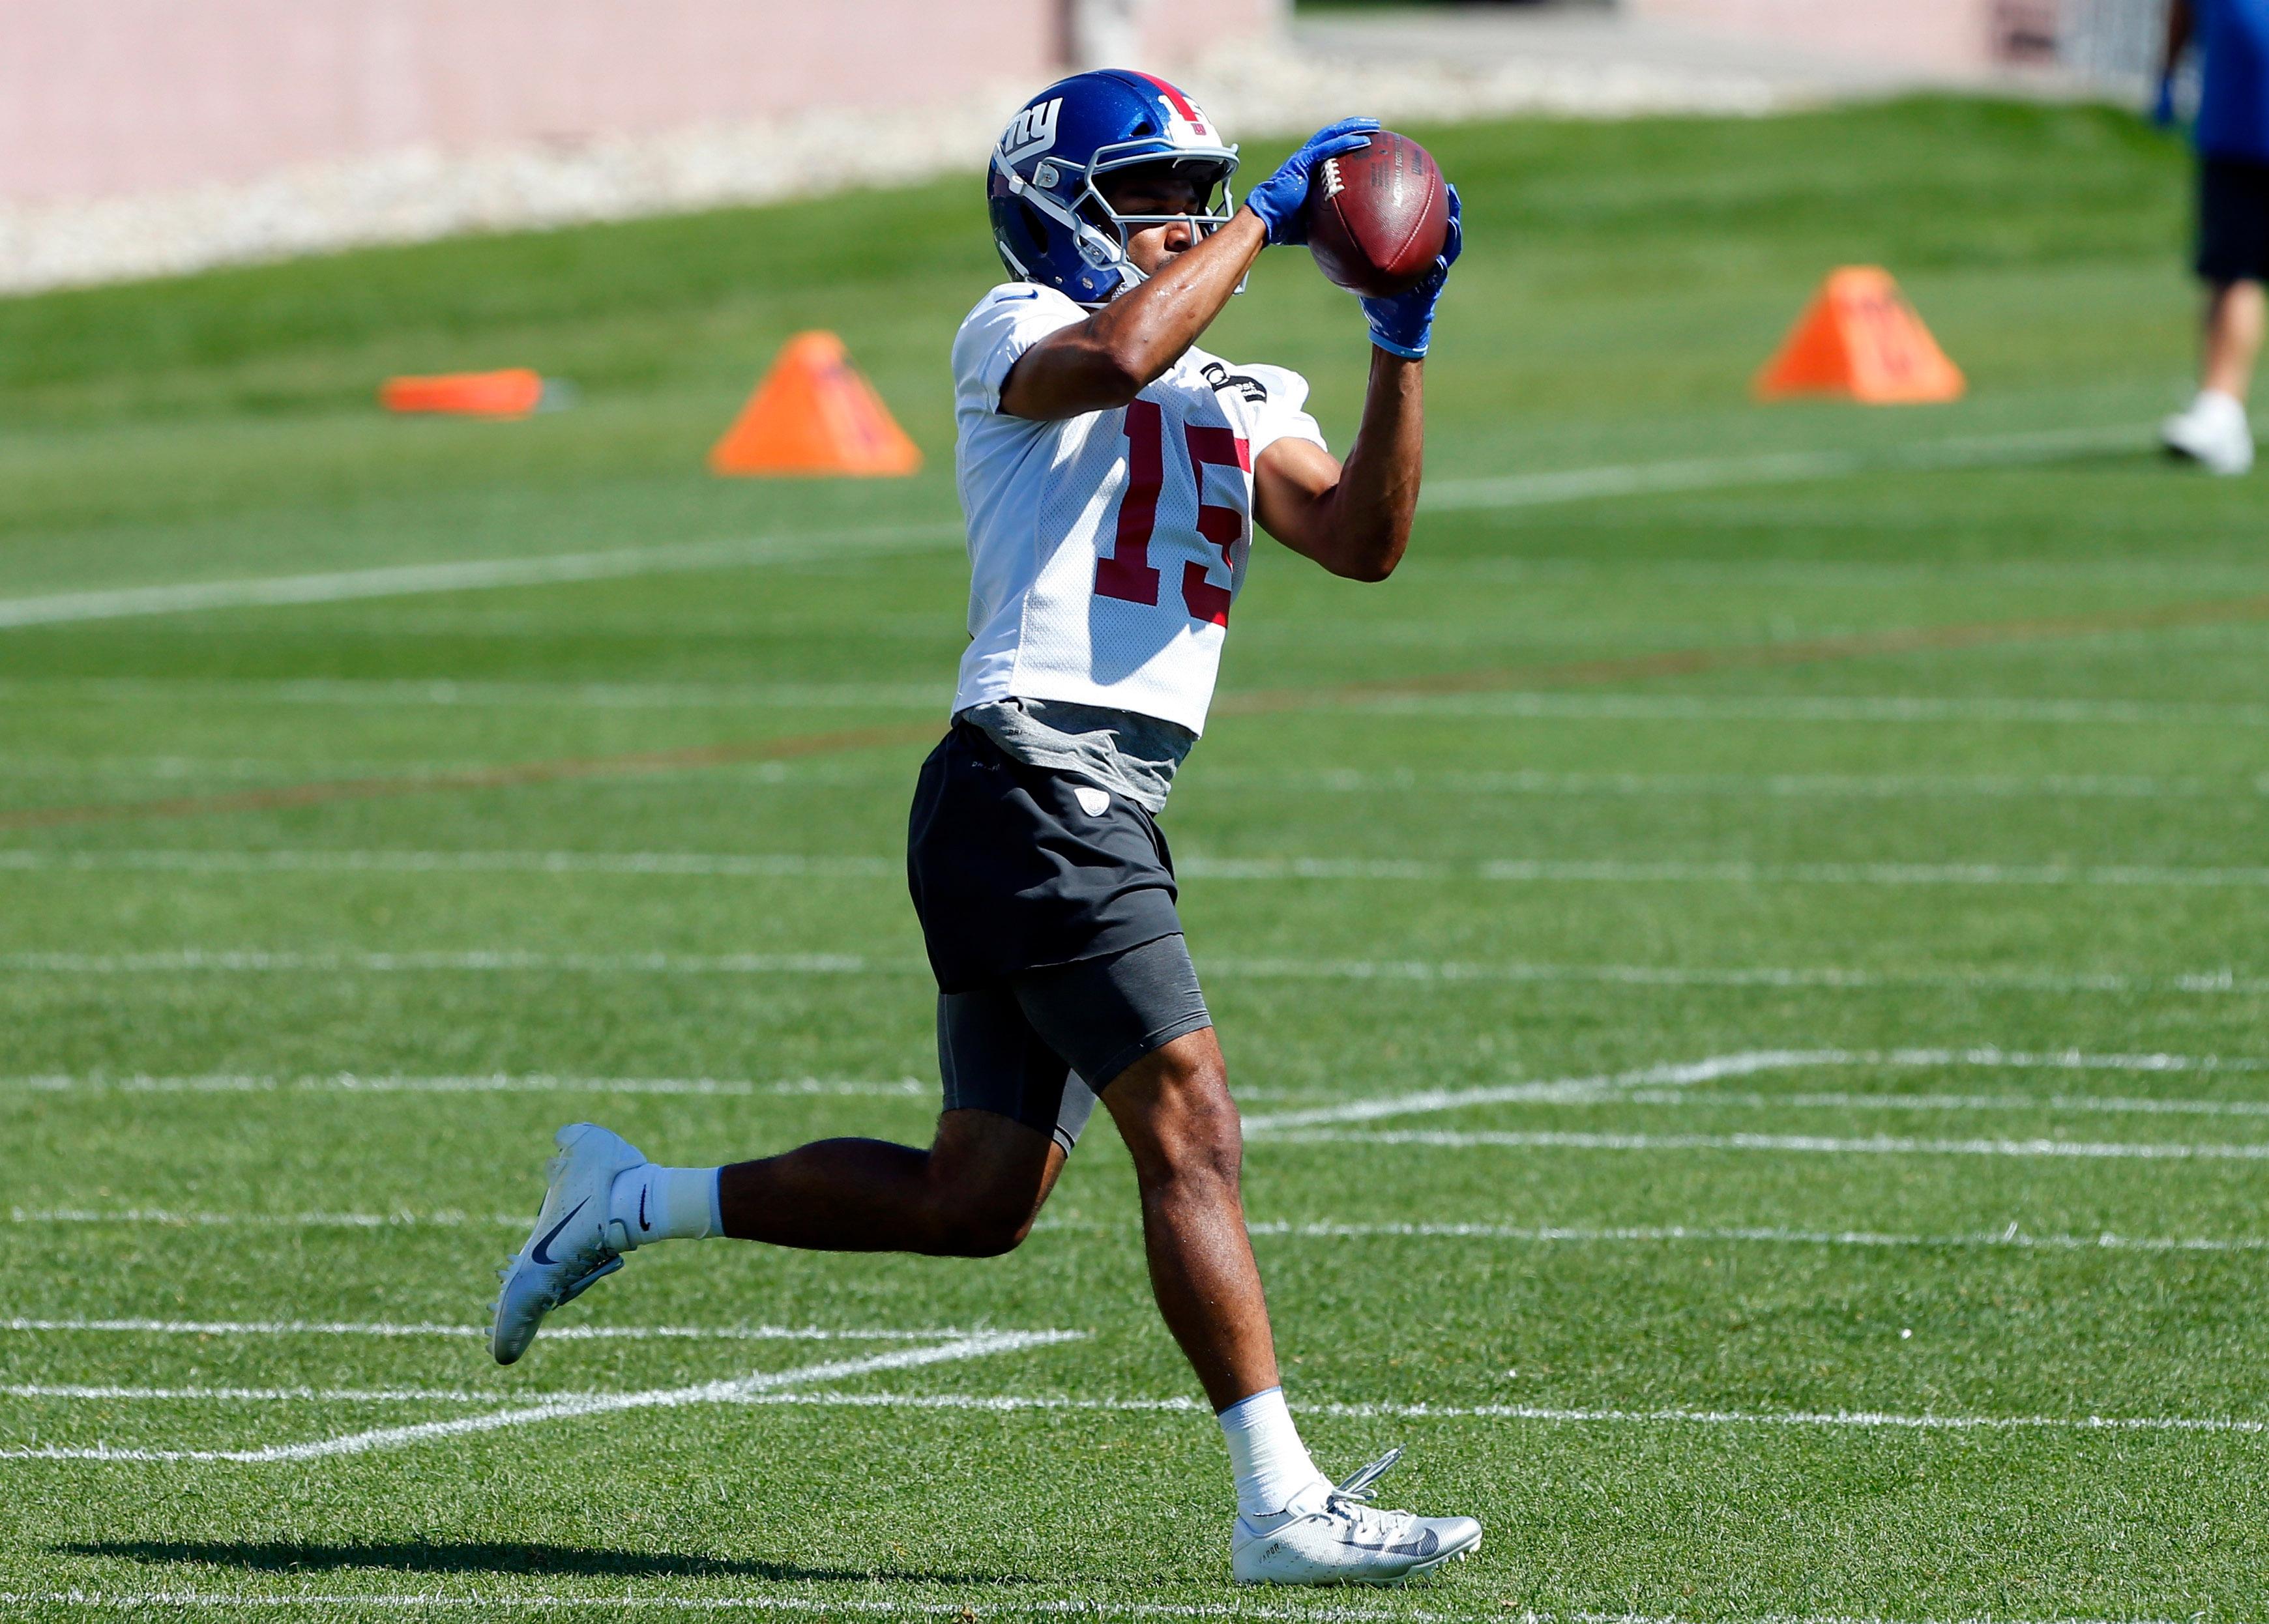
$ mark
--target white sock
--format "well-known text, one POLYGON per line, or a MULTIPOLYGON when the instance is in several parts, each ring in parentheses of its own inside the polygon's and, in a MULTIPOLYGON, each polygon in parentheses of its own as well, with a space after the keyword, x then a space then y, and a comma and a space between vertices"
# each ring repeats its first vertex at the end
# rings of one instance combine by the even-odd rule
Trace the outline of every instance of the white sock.
POLYGON ((1239 1513, 1249 1518, 1279 1515, 1304 1490, 1323 1480, 1302 1442, 1280 1386, 1248 1397, 1216 1414, 1232 1458, 1239 1513))
POLYGON ((719 1192, 720 1168, 670 1168, 647 1163, 617 1175, 610 1191, 610 1226, 619 1250, 627 1251, 655 1241, 670 1238, 700 1238, 722 1233, 719 1192))

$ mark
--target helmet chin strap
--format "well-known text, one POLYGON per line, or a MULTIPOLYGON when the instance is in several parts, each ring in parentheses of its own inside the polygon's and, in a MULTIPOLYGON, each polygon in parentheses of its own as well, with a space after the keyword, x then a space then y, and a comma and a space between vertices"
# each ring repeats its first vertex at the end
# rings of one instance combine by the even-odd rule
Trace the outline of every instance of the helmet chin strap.
POLYGON ((993 166, 1001 173, 1012 195, 1072 233, 1075 241, 1084 247, 1091 243, 1106 255, 1100 262, 1091 258, 1087 261, 1096 270, 1116 269, 1120 273, 1120 282, 1104 303, 1149 279, 1127 255, 1123 244, 1112 240, 1047 194, 1019 176, 996 150, 993 157, 993 166))
POLYGON ((1117 268, 1120 272, 1120 280, 1105 302, 1111 303, 1149 280, 1149 276, 1129 259, 1122 257, 1117 268))
MULTIPOLYGON (((1100 304, 1107 304, 1150 279, 1150 274, 1142 269, 1127 252, 1125 242, 1113 240, 1072 210, 1017 174, 995 150, 992 166, 1001 175, 1012 195, 1071 232, 1075 241, 1084 247, 1092 244, 1105 257, 1087 261, 1095 270, 1117 270, 1118 284, 1100 304)), ((1223 220, 1187 215, 1164 217, 1121 217, 1090 181, 1086 187, 1124 233, 1130 224, 1163 225, 1179 219, 1188 229, 1195 241, 1209 235, 1208 224, 1217 230, 1223 220)), ((1232 293, 1243 293, 1250 278, 1241 277, 1232 293)), ((1223 205, 1234 208, 1224 188, 1223 205)))

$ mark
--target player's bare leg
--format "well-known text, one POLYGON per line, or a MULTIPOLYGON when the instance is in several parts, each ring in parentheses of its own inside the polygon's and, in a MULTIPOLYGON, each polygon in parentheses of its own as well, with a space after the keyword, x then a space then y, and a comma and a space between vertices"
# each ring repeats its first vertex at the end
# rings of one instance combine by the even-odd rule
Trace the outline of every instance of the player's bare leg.
POLYGON ((809 1251, 905 1251, 936 1256, 992 1257, 1011 1251, 1024 1241, 1065 1163, 1065 1153, 1049 1134, 990 1111, 958 1109, 942 1113, 935 1141, 928 1151, 868 1139, 837 1139, 811 1143, 778 1156, 728 1165, 721 1172, 719 1194, 725 1236, 809 1251))
POLYGON ((1163 1315, 1216 1412, 1279 1384, 1278 1369, 1261 1282, 1246 1230, 1240 1192, 1241 1130, 1216 1034, 1208 1028, 1179 1038, 1129 1068, 1101 1096, 1132 1155, 1141 1192, 1145 1245, 1153 1290, 1163 1315))
POLYGON ((2238 475, 2251 469, 2256 450, 2245 405, 2255 365, 2263 342, 2265 321, 2264 285, 2259 281, 2240 280, 2210 286, 2204 331, 2201 387, 2191 407, 2163 422, 2160 436, 2168 450, 2221 475, 2238 475))
POLYGON ((516 1362, 549 1314, 622 1266, 624 1254, 656 1241, 722 1236, 809 1250, 861 1251, 894 1251, 942 1256, 991 1257, 1012 1250, 1024 1239, 1062 1168, 1066 1152, 1047 1133, 984 1110, 944 1111, 929 1150, 864 1139, 821 1140, 774 1157, 720 1168, 661 1168, 610 1130, 586 1122, 560 1129, 543 1201, 527 1244, 506 1261, 491 1328, 491 1352, 502 1364, 516 1362))
POLYGON ((1210 1027, 1179 1037, 1122 1073, 1101 1095, 1135 1162, 1151 1284, 1160 1310, 1218 1414, 1236 1469, 1240 1512, 1232 1532, 1233 1571, 1239 1581, 1294 1583, 1391 1582, 1464 1555, 1479 1544, 1482 1530, 1470 1518, 1423 1518, 1366 1504, 1371 1487, 1400 1455, 1395 1451, 1336 1487, 1316 1469, 1298 1436, 1282 1395, 1263 1288, 1246 1229, 1241 1196, 1242 1131, 1216 1034, 1210 1027))
POLYGON ((2220 285, 2210 290, 2206 314, 2202 384, 2205 388, 2228 395, 2241 402, 2247 400, 2255 364, 2263 343, 2265 321, 2265 290, 2262 282, 2246 280, 2220 285))

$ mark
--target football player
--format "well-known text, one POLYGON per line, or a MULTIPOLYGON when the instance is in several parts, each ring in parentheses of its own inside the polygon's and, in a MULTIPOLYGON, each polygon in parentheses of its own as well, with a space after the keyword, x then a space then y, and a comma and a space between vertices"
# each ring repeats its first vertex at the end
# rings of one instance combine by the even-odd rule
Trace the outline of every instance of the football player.
POLYGON ((1014 117, 993 157, 987 187, 994 242, 1012 279, 979 299, 954 341, 958 473, 973 579, 951 730, 921 768, 910 820, 909 880, 935 973, 944 1110, 929 1148, 839 1139, 721 1168, 658 1168, 617 1135, 588 1123, 561 1129, 536 1228, 504 1273, 491 1346, 501 1363, 519 1358, 545 1316, 655 1241, 719 1235, 791 1247, 986 1257, 1024 1241, 1099 1097, 1134 1156, 1157 1303, 1218 1415, 1236 1473, 1231 1569, 1240 1582, 1394 1582, 1470 1552, 1483 1532, 1471 1517, 1426 1518, 1368 1503, 1392 1454, 1336 1486, 1314 1466, 1289 1412, 1240 1198, 1240 1122, 1179 919, 1170 851, 1155 818, 1205 721, 1254 525, 1339 577, 1376 582, 1394 570, 1409 536, 1422 468, 1422 375, 1434 310, 1460 245, 1454 192, 1447 247, 1423 283, 1402 297, 1363 301, 1374 347, 1361 427, 1344 465, 1330 454, 1294 373, 1219 359, 1196 344, 1268 247, 1303 242, 1308 196, 1327 159, 1366 145, 1376 122, 1349 119, 1317 133, 1234 209, 1228 191, 1237 152, 1179 90, 1147 74, 1085 72, 1045 89, 1014 117))

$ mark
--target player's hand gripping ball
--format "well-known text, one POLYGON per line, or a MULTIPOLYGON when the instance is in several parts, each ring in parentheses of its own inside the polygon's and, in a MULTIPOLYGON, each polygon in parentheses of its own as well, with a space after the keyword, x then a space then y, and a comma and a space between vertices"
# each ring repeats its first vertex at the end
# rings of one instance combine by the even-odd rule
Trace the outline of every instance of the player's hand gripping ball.
POLYGON ((1434 314, 1462 245, 1460 200, 1454 186, 1448 187, 1447 225, 1445 246, 1425 275, 1407 292, 1384 298, 1361 297, 1358 301, 1370 328, 1374 345, 1408 359, 1423 359, 1428 352, 1434 314))
POLYGON ((1419 144, 1394 132, 1381 130, 1370 136, 1367 146, 1327 157, 1316 167, 1308 197, 1307 243, 1320 270, 1334 284, 1368 299, 1390 298, 1408 292, 1429 277, 1448 244, 1451 216, 1450 189, 1433 158, 1419 144))
POLYGON ((1271 246, 1305 243, 1312 192, 1319 166, 1335 156, 1361 149, 1380 127, 1377 120, 1365 117, 1345 118, 1318 131, 1292 153, 1271 176, 1252 188, 1246 196, 1246 205, 1263 223, 1271 246))

